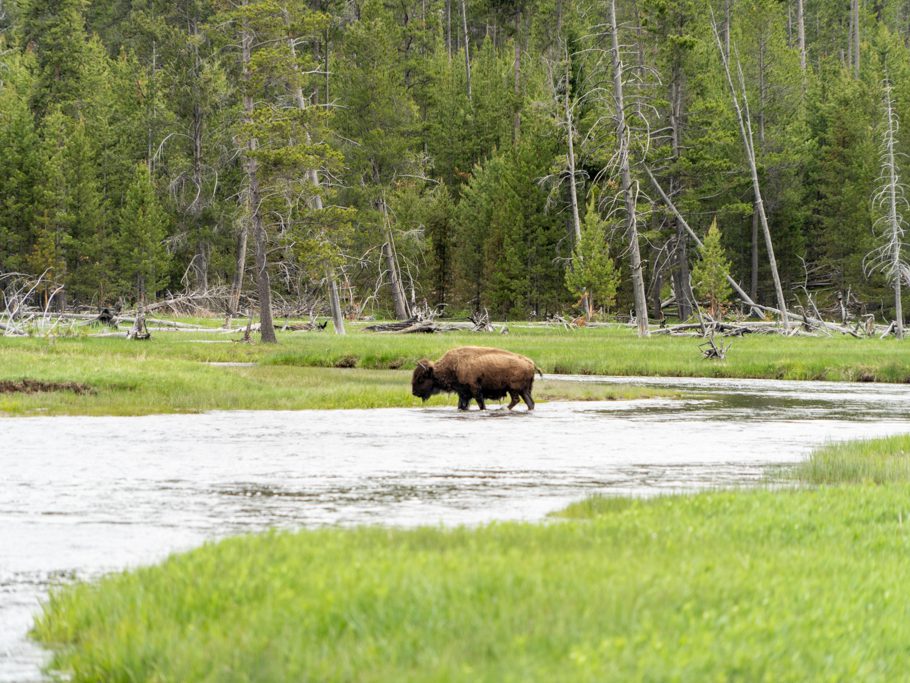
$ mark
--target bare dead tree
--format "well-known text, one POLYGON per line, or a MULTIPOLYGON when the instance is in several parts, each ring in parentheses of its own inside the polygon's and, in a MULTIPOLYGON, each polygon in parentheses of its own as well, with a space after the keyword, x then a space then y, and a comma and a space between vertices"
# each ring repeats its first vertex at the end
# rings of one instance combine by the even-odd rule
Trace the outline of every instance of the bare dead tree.
POLYGON ((635 313, 639 336, 649 336, 648 313, 637 223, 637 186, 633 181, 630 168, 630 130, 627 124, 624 97, 623 65, 619 42, 615 0, 608 0, 608 19, 611 38, 611 55, 613 75, 613 89, 615 128, 617 145, 618 165, 625 208, 626 237, 628 244, 635 313))
POLYGON ((730 66, 730 59, 725 51, 720 32, 712 11, 711 22, 714 35, 737 118, 744 149, 751 172, 755 203, 755 207, 763 233, 768 259, 777 297, 777 302, 785 329, 789 329, 789 317, 787 313, 786 302, 774 253, 773 243, 762 197, 752 131, 752 125, 744 79, 741 66, 737 56, 736 60, 738 84, 734 84, 730 66))
POLYGON ((462 19, 462 23, 464 42, 464 48, 466 72, 466 88, 468 100, 472 100, 471 77, 470 50, 469 43, 469 37, 467 19, 466 0, 461 0, 462 19))
POLYGON ((881 241, 881 245, 867 255, 864 265, 867 275, 874 270, 883 271, 893 288, 895 312, 895 334, 900 339, 904 338, 901 290, 901 280, 910 281, 910 268, 903 256, 904 238, 907 225, 905 214, 910 212, 906 186, 901 180, 896 147, 899 128, 899 119, 894 107, 892 84, 886 79, 884 83, 885 126, 881 149, 881 171, 879 176, 877 190, 873 198, 873 204, 881 214, 874 224, 881 241))
POLYGON ((411 317, 406 296, 402 285, 400 269, 397 253, 395 246, 393 231, 387 205, 383 195, 379 200, 381 214, 383 218, 386 240, 382 247, 382 251, 385 258, 395 314, 398 320, 406 320, 411 317))
MULTIPOLYGON (((258 142, 255 136, 251 136, 247 142, 247 151, 244 162, 248 186, 248 202, 255 246, 255 257, 260 313, 260 338, 263 343, 277 343, 271 312, 271 287, 267 264, 267 237, 262 215, 262 200, 258 172, 258 163, 255 157, 258 142)), ((241 27, 242 80, 248 89, 250 79, 250 65, 254 40, 254 35, 245 20, 241 27)), ((243 97, 244 120, 247 126, 252 126, 254 119, 254 102, 250 92, 245 91, 243 97)), ((243 0, 240 6, 246 6, 248 0, 243 0)))
POLYGON ((800 65, 803 76, 803 84, 805 85, 807 66, 807 58, 805 32, 804 0, 796 0, 796 12, 798 49, 800 57, 800 65))

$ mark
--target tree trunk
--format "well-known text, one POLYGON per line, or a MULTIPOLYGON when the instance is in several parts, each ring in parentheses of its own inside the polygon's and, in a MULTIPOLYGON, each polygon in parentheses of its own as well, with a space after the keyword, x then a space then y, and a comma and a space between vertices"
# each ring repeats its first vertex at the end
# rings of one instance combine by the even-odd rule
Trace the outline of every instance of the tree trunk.
MULTIPOLYGON (((570 88, 571 80, 569 54, 566 48, 565 55, 566 61, 564 107, 566 120, 568 145, 567 160, 574 243, 577 247, 581 243, 582 235, 576 179, 576 163, 574 149, 574 125, 570 95, 570 88)), ((586 319, 590 320, 593 312, 590 294, 586 290, 583 294, 584 311, 586 319)), ((573 263, 570 267, 574 267, 573 263)))
POLYGON ((327 26, 324 32, 324 101, 328 107, 330 100, 330 47, 329 30, 327 26))
POLYGON ((233 277, 229 303, 229 307, 228 316, 238 315, 240 299, 242 291, 246 265, 248 238, 248 226, 244 223, 239 230, 237 238, 237 247, 235 261, 235 272, 233 277))
MULTIPOLYGON (((271 311, 271 293, 267 259, 268 248, 266 232, 262 223, 261 213, 257 207, 253 215, 253 220, 255 240, 255 254, 260 313, 260 338, 263 343, 277 343, 271 311)), ((250 191, 250 202, 258 204, 261 200, 258 183, 254 176, 250 191)))
POLYGON ((388 239, 383 246, 383 253, 386 260, 386 264, 389 275, 390 287, 396 319, 401 320, 407 320, 410 316, 408 310, 406 298, 403 291, 397 267, 394 249, 391 239, 391 235, 389 232, 388 239))
POLYGON ((453 54, 452 39, 452 17, 451 19, 452 8, 451 4, 452 0, 445 0, 446 44, 447 54, 449 62, 451 63, 453 54))
POLYGON ((648 313, 638 235, 635 193, 629 163, 629 132, 625 118, 625 108, 623 94, 623 69, 619 44, 615 4, 615 0, 609 0, 608 6, 612 45, 611 48, 614 90, 614 102, 616 121, 616 132, 620 164, 621 185, 626 209, 626 235, 629 245, 629 253, 635 312, 639 336, 649 336, 648 313))
MULTIPOLYGON (((662 268, 656 265, 653 275, 653 298, 652 309, 654 313, 654 317, 659 320, 663 320, 661 292, 663 288, 664 273, 662 268)), ((655 263, 657 260, 655 257, 655 263)))
POLYGON ((804 0, 796 0, 797 10, 797 26, 798 46, 800 57, 800 65, 803 76, 805 86, 805 79, 807 68, 807 59, 805 33, 804 0))
POLYGON ((389 276, 389 282, 395 315, 397 320, 406 320, 410 318, 410 313, 401 280, 390 220, 384 198, 380 202, 380 208, 386 232, 387 239, 382 248, 389 276))
MULTIPOLYGON (((208 290, 208 270, 210 246, 201 235, 203 204, 203 149, 204 117, 200 100, 201 93, 196 88, 194 95, 192 118, 193 171, 193 182, 196 194, 190 206, 190 218, 193 230, 196 234, 196 251, 193 261, 193 270, 196 289, 203 292, 208 290)), ((193 50, 193 72, 194 82, 199 83, 202 76, 202 65, 198 47, 199 30, 197 21, 194 17, 190 22, 193 50)))
POLYGON ((888 121, 886 135, 885 150, 886 154, 887 182, 888 220, 890 232, 890 268, 895 304, 895 333, 898 339, 903 339, 904 334, 902 309, 901 282, 904 266, 901 254, 904 234, 903 226, 904 222, 899 212, 898 203, 903 200, 903 189, 898 176, 897 156, 895 152, 896 139, 898 127, 896 114, 894 112, 890 83, 885 82, 886 104, 888 121))
POLYGON ((331 268, 326 267, 326 277, 329 284, 330 304, 333 319, 333 323, 336 334, 343 335, 346 333, 343 311, 341 305, 337 282, 334 273, 331 268))
MULTIPOLYGON (((260 312, 260 338, 263 343, 278 343, 272 320, 270 281, 267 264, 267 237, 261 214, 261 195, 258 176, 258 164, 254 156, 259 141, 252 135, 248 141, 245 167, 249 188, 249 208, 255 247, 255 259, 260 312)), ((246 87, 243 97, 244 118, 246 125, 252 125, 254 113, 254 101, 248 90, 250 77, 249 66, 254 36, 245 24, 241 31, 242 65, 243 69, 242 76, 243 82, 246 87)))
POLYGON ((210 246, 208 242, 200 238, 197 243, 192 265, 194 288, 197 292, 204 292, 208 291, 208 281, 207 277, 210 251, 210 246))
POLYGON ((712 26, 724 69, 736 113, 741 136, 750 168, 755 199, 755 203, 763 233, 771 272, 777 296, 778 308, 781 313, 782 321, 785 330, 789 330, 790 322, 776 260, 769 226, 763 203, 752 134, 752 127, 742 71, 737 59, 739 84, 742 95, 742 105, 732 78, 729 62, 724 51, 717 25, 712 20, 712 26))
MULTIPOLYGON (((674 216, 672 220, 676 236, 674 254, 674 266, 671 277, 677 305, 677 312, 680 320, 687 320, 692 314, 692 292, 687 250, 688 236, 680 221, 674 216)), ((671 74, 669 98, 670 102, 670 117, 671 147, 674 169, 670 177, 670 194, 675 194, 680 187, 676 175, 676 165, 681 155, 683 91, 683 70, 679 60, 675 58, 671 74)))
POLYGON ((765 61, 766 45, 766 36, 764 30, 760 29, 758 63, 758 76, 759 80, 758 89, 758 113, 759 135, 759 148, 763 151, 765 147, 765 113, 766 91, 766 65, 765 61))
POLYGON ((462 19, 462 23, 464 42, 464 48, 466 71, 466 86, 467 96, 470 101, 472 99, 471 80, 471 70, 469 44, 469 38, 467 21, 466 0, 461 0, 462 19))
POLYGON ((752 219, 751 242, 750 297, 757 302, 758 292, 759 270, 759 224, 757 207, 754 205, 752 219))

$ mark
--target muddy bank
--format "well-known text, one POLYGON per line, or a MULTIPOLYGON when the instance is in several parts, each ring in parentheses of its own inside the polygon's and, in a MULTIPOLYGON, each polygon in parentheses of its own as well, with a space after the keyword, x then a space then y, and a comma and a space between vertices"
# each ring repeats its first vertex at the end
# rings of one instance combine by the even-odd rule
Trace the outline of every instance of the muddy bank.
POLYGON ((88 385, 75 382, 51 382, 29 379, 21 379, 19 380, 0 380, 0 394, 23 393, 29 394, 67 391, 82 395, 96 393, 94 389, 88 385))

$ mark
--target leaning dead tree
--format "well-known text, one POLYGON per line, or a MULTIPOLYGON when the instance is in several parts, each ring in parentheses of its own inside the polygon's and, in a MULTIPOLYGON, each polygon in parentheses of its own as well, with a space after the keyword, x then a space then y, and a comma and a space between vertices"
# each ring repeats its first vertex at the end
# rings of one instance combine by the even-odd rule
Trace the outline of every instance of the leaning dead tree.
POLYGON ((787 313, 786 302, 774 252, 770 229, 762 197, 753 138, 751 118, 743 73, 737 57, 736 61, 738 84, 734 84, 730 66, 730 51, 725 49, 721 34, 712 11, 711 20, 713 32, 720 56, 735 112, 748 164, 750 169, 755 199, 755 207, 763 233, 770 269, 774 283, 778 306, 785 329, 789 329, 789 317, 787 313))
MULTIPOLYGON (((758 304, 752 299, 733 277, 728 274, 726 279, 745 306, 760 317, 767 313, 778 316, 783 320, 796 321, 809 328, 838 332, 856 337, 862 336, 859 329, 851 329, 845 326, 823 320, 817 312, 813 315, 795 313, 790 311, 784 311, 768 306, 758 304)), ((672 200, 667 194, 648 166, 644 163, 642 167, 666 206, 677 219, 699 248, 702 244, 701 240, 688 223, 672 200)), ((685 324, 663 329, 659 333, 672 333, 700 328, 705 335, 706 331, 702 324, 697 323, 693 325, 685 324)), ((732 332, 738 334, 755 331, 759 327, 754 324, 746 330, 738 329, 717 330, 728 333, 732 332)), ((866 336, 870 336, 876 330, 866 331, 866 336)), ((789 325, 785 329, 789 334, 790 330, 789 325)), ((845 322, 846 316, 842 316, 845 322)))
POLYGON ((881 242, 879 247, 868 254, 864 262, 867 277, 872 270, 883 272, 893 288, 895 311, 894 333, 901 340, 904 335, 901 292, 901 279, 910 281, 910 268, 903 257, 904 237, 907 224, 904 214, 910 212, 910 206, 906 194, 906 185, 901 182, 898 161, 899 154, 895 150, 899 128, 899 118, 894 108, 892 86, 886 78, 884 85, 885 125, 881 147, 881 169, 876 192, 873 198, 873 205, 881 214, 875 222, 875 228, 881 242))

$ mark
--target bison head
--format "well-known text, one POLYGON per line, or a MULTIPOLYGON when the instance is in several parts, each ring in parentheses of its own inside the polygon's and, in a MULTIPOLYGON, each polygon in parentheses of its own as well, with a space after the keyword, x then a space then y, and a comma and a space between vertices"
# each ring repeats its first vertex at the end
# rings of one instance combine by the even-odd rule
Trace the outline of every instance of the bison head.
POLYGON ((419 361, 412 375, 412 394, 423 399, 425 401, 434 394, 439 392, 434 379, 433 368, 433 363, 425 358, 419 361))

